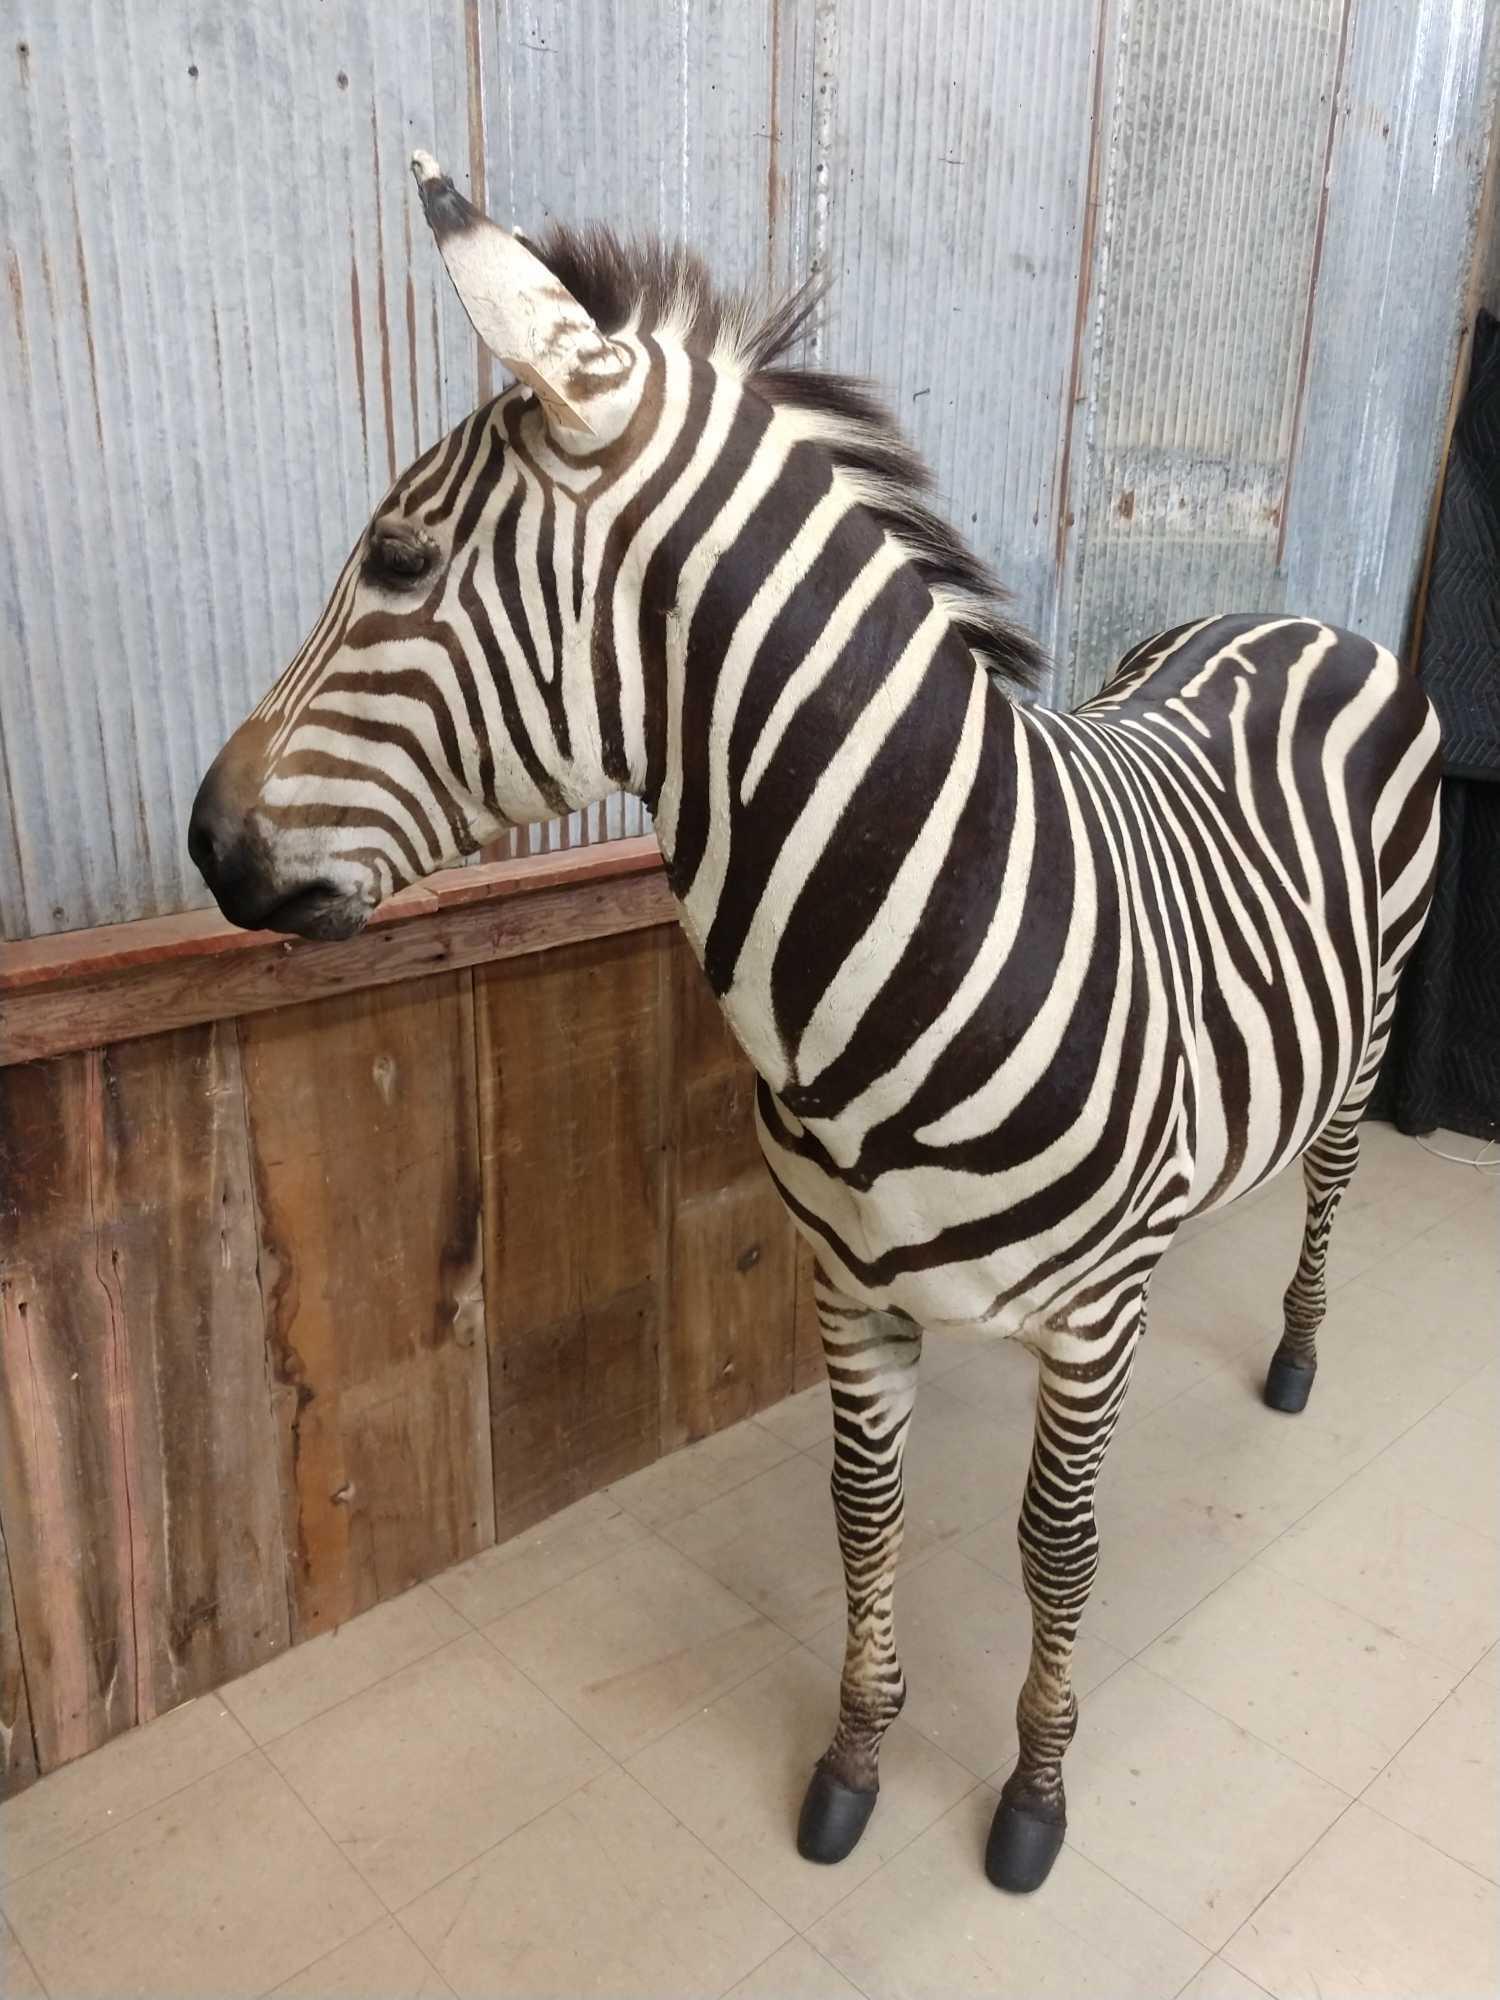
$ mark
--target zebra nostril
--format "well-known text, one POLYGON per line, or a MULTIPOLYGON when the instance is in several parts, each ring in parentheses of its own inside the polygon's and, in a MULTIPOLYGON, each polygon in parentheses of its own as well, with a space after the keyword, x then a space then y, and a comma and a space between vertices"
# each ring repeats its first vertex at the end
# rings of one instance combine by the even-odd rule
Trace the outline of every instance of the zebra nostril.
POLYGON ((208 877, 219 860, 219 846, 217 838, 206 817, 195 808, 189 824, 187 843, 189 856, 201 873, 208 877))
POLYGON ((207 781, 194 803, 190 817, 187 838, 188 854, 210 888, 217 890, 222 881, 236 845, 234 832, 226 825, 224 815, 213 798, 207 795, 207 781))

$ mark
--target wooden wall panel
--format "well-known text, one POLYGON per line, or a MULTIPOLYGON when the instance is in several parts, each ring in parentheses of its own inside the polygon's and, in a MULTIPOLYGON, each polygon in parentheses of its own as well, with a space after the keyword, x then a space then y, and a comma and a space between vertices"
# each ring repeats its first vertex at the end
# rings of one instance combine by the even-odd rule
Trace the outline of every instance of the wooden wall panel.
POLYGON ((207 1025, 105 1051, 0 1070, 0 1218, 4 1228, 1 1516, 10 1549, 18 1631, 42 1768, 51 1768, 129 1726, 248 1669, 286 1644, 288 1631, 246 1145, 233 1026, 207 1025))
POLYGON ((667 1151, 667 1252, 671 1283, 663 1319, 661 1449, 670 1450, 741 1419, 789 1394, 793 1383, 795 1288, 794 1232, 766 1171, 753 1128, 754 1075, 731 1036, 705 977, 683 941, 676 939, 671 960, 671 1020, 674 1067, 670 1099, 667 1151))
POLYGON ((657 925, 226 1021, 217 1017, 95 1050, 0 1067, 0 1746, 13 1787, 434 1573, 675 1448, 753 1413, 822 1373, 810 1296, 811 1262, 774 1195, 754 1135, 753 1079, 676 927, 657 925))
POLYGON ((0 1799, 10 1797, 29 1786, 39 1774, 36 1746, 6 1546, 0 1532, 0 1799))
POLYGON ((663 969, 676 933, 660 928, 487 968, 475 976, 485 1176, 485 1238, 497 1531, 501 1539, 657 1456, 662 1112, 663 969))
POLYGON ((133 1541, 146 1556, 135 1577, 140 1721, 256 1666, 289 1642, 287 1592, 238 1041, 233 1023, 214 1023, 107 1050, 101 1071, 103 1128, 95 1171, 95 1204, 109 1234, 107 1286, 126 1329, 133 1541))
POLYGON ((493 1540, 472 1001, 468 975, 445 974, 246 1019, 240 1025, 253 1164, 259 1208, 267 1333, 281 1462, 284 1535, 291 1575, 293 1638, 323 1631, 493 1540))
POLYGON ((100 1744, 137 1719, 132 1593, 133 1554, 124 1429, 127 1372, 117 1301, 104 1280, 94 1213, 91 1160, 102 1121, 102 1054, 95 1052, 0 1071, 0 1341, 0 1512, 11 1560, 16 1612, 40 1765, 47 1770, 100 1744))

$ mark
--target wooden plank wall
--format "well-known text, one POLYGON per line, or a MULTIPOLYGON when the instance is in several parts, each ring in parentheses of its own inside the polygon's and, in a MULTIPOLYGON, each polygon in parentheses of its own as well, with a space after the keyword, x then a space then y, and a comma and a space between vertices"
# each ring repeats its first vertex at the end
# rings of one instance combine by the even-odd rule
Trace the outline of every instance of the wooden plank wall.
POLYGON ((0 1069, 0 1741, 7 1790, 230 1678, 673 1449, 773 1403, 820 1372, 808 1260, 772 1190, 754 1140, 752 1077, 675 925, 644 929, 0 1069))

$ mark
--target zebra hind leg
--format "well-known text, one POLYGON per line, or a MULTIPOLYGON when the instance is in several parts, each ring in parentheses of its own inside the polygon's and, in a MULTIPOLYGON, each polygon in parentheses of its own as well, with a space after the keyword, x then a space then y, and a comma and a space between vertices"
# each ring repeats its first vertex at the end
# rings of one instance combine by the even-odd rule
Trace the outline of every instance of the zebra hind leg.
POLYGON ((1033 1451, 1018 1524, 1022 1571, 1033 1619, 1032 1659, 1017 1703, 1018 1761, 1003 1789, 986 1845, 985 1870, 993 1885, 1012 1892, 1032 1891, 1045 1880, 1063 1843, 1067 1821, 1061 1762, 1075 1731, 1078 1713, 1071 1672, 1073 1647, 1098 1565, 1099 1541, 1094 1510, 1094 1489, 1128 1384, 1131 1362, 1142 1324, 1143 1300, 1138 1296, 1124 1306, 1115 1335, 1096 1362, 1070 1363, 1041 1360, 1033 1451))
POLYGON ((825 1863, 841 1861, 855 1847, 873 1811, 878 1791, 878 1755, 884 1733, 903 1705, 906 1690, 893 1635, 893 1585, 903 1526, 902 1459, 916 1388, 922 1334, 911 1322, 865 1309, 819 1281, 816 1291, 835 1419, 835 1460, 831 1484, 846 1585, 848 1625, 837 1729, 810 1782, 799 1818, 797 1846, 804 1859, 825 1863))
POLYGON ((1358 1112, 1351 1117, 1343 1110, 1304 1150, 1303 1167, 1307 1204, 1303 1241, 1296 1271, 1284 1297, 1284 1331, 1270 1363, 1264 1388, 1264 1401, 1269 1408, 1285 1413, 1299 1412, 1307 1405, 1317 1365, 1316 1336, 1326 1312, 1326 1264, 1333 1217, 1356 1168, 1359 1152, 1358 1112))

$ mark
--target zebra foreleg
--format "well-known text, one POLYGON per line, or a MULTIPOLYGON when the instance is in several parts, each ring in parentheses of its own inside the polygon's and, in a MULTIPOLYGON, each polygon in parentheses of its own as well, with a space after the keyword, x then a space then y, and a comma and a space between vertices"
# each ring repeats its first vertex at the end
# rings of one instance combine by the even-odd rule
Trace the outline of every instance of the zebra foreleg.
POLYGON ((1286 1413, 1300 1412, 1308 1401, 1317 1364, 1316 1337, 1327 1309, 1326 1264, 1333 1218, 1357 1166, 1359 1151, 1358 1111, 1351 1116, 1345 1106, 1304 1151, 1303 1168, 1307 1205, 1303 1239, 1297 1269, 1284 1297, 1284 1331, 1270 1363, 1264 1389, 1264 1402, 1271 1408, 1286 1413))
POLYGON ((1072 1685, 1072 1654, 1082 1615, 1097 1571, 1099 1540, 1094 1509, 1096 1482, 1128 1383, 1131 1360, 1142 1322, 1142 1303, 1136 1300, 1098 1363, 1073 1364, 1041 1359, 1033 1450, 1018 1529, 1024 1583, 1032 1611, 1033 1635, 1030 1666, 1017 1703, 1018 1763, 1003 1787, 986 1848, 985 1871, 994 1885, 1017 1893, 1035 1889, 1045 1880, 1061 1847, 1067 1821, 1061 1762, 1077 1725, 1077 1704, 1072 1685))
POLYGON ((916 1391, 922 1334, 911 1322, 869 1311, 818 1282, 817 1297, 835 1419, 835 1460, 831 1483, 847 1594, 848 1624, 838 1723, 832 1742, 815 1769, 802 1805, 796 1844, 804 1858, 826 1864, 842 1860, 858 1842, 874 1808, 878 1790, 878 1756, 883 1735, 904 1704, 905 1684, 895 1647, 892 1612, 893 1586, 903 1527, 902 1458, 916 1391))

